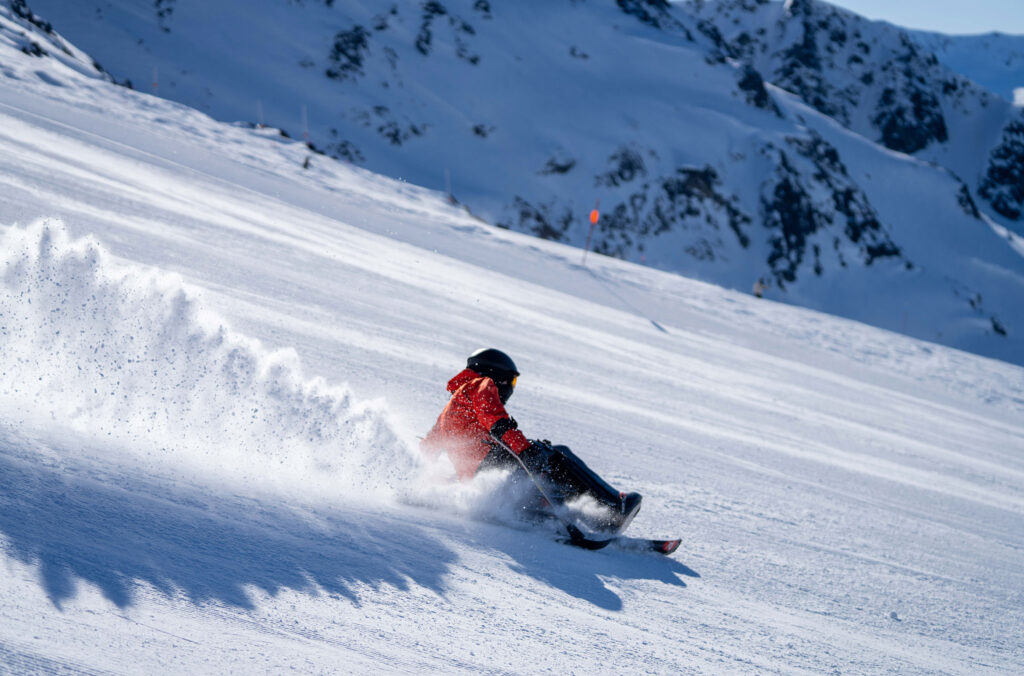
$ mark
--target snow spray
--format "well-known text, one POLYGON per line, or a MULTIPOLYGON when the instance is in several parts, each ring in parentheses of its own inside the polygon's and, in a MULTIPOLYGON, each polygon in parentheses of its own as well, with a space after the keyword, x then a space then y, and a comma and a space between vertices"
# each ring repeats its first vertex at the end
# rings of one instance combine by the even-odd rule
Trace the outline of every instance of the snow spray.
POLYGON ((190 467, 203 477, 222 477, 293 490, 299 486, 305 495, 345 491, 388 494, 416 471, 417 460, 401 441, 382 402, 356 402, 348 388, 303 376, 294 350, 269 352, 257 341, 230 330, 221 318, 202 309, 202 295, 173 275, 133 265, 116 264, 98 242, 90 238, 72 240, 60 221, 39 221, 27 228, 10 228, 0 241, 0 410, 8 425, 18 414, 45 420, 47 428, 60 425, 117 447, 144 462, 174 468, 190 467))

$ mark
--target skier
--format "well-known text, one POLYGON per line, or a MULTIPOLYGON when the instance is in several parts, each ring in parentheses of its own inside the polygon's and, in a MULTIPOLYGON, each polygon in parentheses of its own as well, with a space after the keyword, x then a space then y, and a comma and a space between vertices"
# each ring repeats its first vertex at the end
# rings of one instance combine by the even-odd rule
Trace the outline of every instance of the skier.
POLYGON ((763 277, 757 280, 754 285, 752 291, 753 295, 758 298, 762 298, 765 290, 768 288, 763 277))
POLYGON ((423 450, 431 456, 446 452, 461 480, 468 480, 486 469, 509 469, 517 480, 525 479, 527 470, 547 487, 547 494, 557 503, 564 503, 587 494, 605 508, 606 515, 588 523, 596 529, 618 533, 625 529, 639 510, 643 496, 637 493, 623 493, 615 490, 588 467, 567 446, 551 444, 548 440, 528 440, 504 407, 513 392, 519 373, 512 359, 502 351, 492 348, 477 350, 468 357, 466 368, 448 382, 447 389, 452 396, 423 443, 423 450))

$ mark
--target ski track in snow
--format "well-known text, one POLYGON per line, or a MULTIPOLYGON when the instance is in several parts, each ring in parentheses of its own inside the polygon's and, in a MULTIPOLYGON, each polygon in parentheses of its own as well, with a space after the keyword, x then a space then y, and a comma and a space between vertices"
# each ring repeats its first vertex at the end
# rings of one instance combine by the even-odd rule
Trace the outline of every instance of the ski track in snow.
POLYGON ((213 122, 179 106, 54 71, 62 90, 15 66, 0 88, 0 515, 0 671, 100 673, 407 672, 562 673, 1012 673, 1024 670, 1024 369, 597 256, 582 267, 576 250, 483 226, 428 192, 337 165, 301 171, 302 146, 213 122), (487 492, 495 476, 461 487, 429 483, 445 466, 422 468, 413 448, 445 401, 444 384, 472 348, 493 343, 513 354, 524 373, 511 407, 526 434, 568 443, 610 481, 646 495, 632 532, 685 539, 674 558, 573 550, 539 535, 479 521, 501 515, 487 492))

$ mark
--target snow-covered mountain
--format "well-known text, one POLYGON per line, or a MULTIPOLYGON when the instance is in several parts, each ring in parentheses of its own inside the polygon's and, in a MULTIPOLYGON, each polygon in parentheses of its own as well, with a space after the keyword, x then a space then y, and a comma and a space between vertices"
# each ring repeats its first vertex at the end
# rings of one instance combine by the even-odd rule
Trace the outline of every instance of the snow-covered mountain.
POLYGON ((951 68, 930 49, 937 40, 887 23, 870 21, 848 11, 817 0, 791 0, 785 3, 766 0, 698 0, 691 6, 703 20, 706 33, 721 40, 722 54, 753 65, 769 81, 799 96, 804 102, 858 133, 889 148, 947 167, 990 203, 996 213, 1014 223, 1020 219, 1024 195, 1019 188, 1024 172, 1024 149, 1012 142, 1024 120, 1024 112, 1011 104, 1012 96, 1005 98, 970 79, 973 68, 964 73, 951 68))
POLYGON ((974 35, 950 35, 926 31, 909 30, 908 32, 917 43, 933 54, 950 69, 965 76, 986 89, 1014 102, 1019 106, 1024 105, 1024 36, 993 33, 974 35))
MULTIPOLYGON (((1004 674, 1024 671, 1021 552, 1024 548, 1024 368, 600 255, 581 265, 579 249, 486 225, 429 190, 316 156, 275 130, 222 123, 183 105, 121 87, 20 3, 0 6, 0 673, 703 673, 1004 674), (426 464, 415 447, 447 399, 443 384, 479 345, 499 345, 514 356, 523 373, 510 407, 524 433, 567 443, 614 485, 644 493, 644 506, 630 530, 638 535, 682 535, 684 546, 671 558, 569 548, 542 535, 485 522, 504 518, 496 474, 456 486, 446 463, 426 464)), ((776 148, 795 172, 815 161, 828 181, 844 180, 829 151, 810 133, 834 133, 850 182, 878 154, 872 145, 798 107, 818 127, 776 148)), ((957 185, 943 172, 888 153, 890 164, 872 165, 873 177, 896 169, 943 186, 957 185)), ((728 214, 699 172, 680 177, 708 194, 705 204, 728 214)), ((768 87, 781 112, 793 104, 768 87)))
POLYGON ((1019 198, 1016 127, 1006 126, 1011 104, 948 70, 893 27, 866 22, 817 2, 672 4, 659 0, 490 2, 483 0, 300 3, 179 0, 147 6, 125 1, 34 2, 31 6, 120 80, 222 118, 279 126, 326 154, 429 188, 450 188, 454 197, 490 223, 582 247, 591 237, 587 215, 599 200, 601 215, 591 247, 599 252, 747 291, 760 277, 768 283, 768 296, 1005 359, 1023 362, 1016 310, 1024 297, 1024 267, 1012 217, 1019 198), (821 12, 855 23, 839 52, 824 60, 834 28, 810 31, 821 12), (878 140, 918 156, 891 153, 878 140))

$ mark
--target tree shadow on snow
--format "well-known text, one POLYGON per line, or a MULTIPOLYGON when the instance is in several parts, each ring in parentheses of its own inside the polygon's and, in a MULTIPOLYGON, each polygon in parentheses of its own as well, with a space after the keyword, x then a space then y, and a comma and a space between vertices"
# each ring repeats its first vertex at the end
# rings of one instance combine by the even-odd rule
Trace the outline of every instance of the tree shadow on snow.
POLYGON ((623 600, 609 584, 614 585, 616 580, 648 580, 679 588, 687 587, 683 577, 700 578, 700 574, 673 558, 654 553, 624 551, 612 548, 590 551, 559 543, 545 533, 512 532, 508 536, 489 540, 488 544, 506 554, 514 561, 512 569, 606 610, 619 611, 623 609, 623 600))
POLYGON ((7 554, 39 569, 42 585, 55 606, 74 596, 77 579, 96 585, 109 600, 121 608, 131 605, 139 582, 147 583, 168 596, 183 594, 193 603, 218 602, 249 609, 255 606, 245 588, 254 586, 272 595, 284 588, 313 593, 336 594, 358 604, 357 587, 388 585, 404 590, 415 584, 443 595, 445 578, 456 554, 412 522, 336 510, 326 516, 326 523, 314 524, 310 519, 269 503, 130 475, 96 478, 69 466, 57 467, 33 453, 23 454, 0 435, 0 533, 6 541, 7 554))

